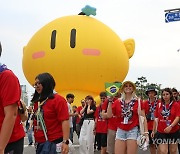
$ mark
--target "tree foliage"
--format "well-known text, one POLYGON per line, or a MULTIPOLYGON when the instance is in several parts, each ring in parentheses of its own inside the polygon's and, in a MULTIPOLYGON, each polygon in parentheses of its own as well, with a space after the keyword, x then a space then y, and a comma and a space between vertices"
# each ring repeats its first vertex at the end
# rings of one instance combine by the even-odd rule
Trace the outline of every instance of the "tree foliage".
POLYGON ((135 82, 136 88, 136 92, 137 96, 141 98, 142 99, 146 99, 148 98, 146 94, 145 93, 148 88, 149 87, 153 87, 157 90, 158 94, 157 94, 159 99, 161 91, 161 84, 149 83, 148 82, 146 78, 147 77, 141 76, 143 77, 138 77, 137 81, 135 82))

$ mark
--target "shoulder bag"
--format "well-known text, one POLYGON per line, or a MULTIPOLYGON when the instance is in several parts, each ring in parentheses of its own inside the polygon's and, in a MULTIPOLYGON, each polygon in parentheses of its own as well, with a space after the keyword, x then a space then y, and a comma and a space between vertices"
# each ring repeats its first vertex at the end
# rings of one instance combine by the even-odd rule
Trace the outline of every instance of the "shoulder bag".
POLYGON ((149 144, 149 139, 148 141, 145 135, 144 137, 144 119, 145 121, 144 116, 141 115, 141 105, 140 98, 138 98, 138 116, 139 120, 140 134, 137 139, 137 143, 140 149, 143 149, 141 150, 146 151, 149 144))

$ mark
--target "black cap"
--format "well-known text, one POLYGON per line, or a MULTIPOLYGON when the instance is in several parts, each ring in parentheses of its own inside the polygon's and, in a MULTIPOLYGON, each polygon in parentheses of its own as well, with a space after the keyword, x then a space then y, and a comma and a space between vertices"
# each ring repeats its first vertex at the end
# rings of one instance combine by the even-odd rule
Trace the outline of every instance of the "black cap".
POLYGON ((157 94, 157 90, 153 87, 148 87, 148 88, 145 93, 146 93, 147 96, 150 91, 154 91, 156 96, 157 94))
POLYGON ((0 44, 0 58, 1 56, 2 50, 1 41, 0 44))

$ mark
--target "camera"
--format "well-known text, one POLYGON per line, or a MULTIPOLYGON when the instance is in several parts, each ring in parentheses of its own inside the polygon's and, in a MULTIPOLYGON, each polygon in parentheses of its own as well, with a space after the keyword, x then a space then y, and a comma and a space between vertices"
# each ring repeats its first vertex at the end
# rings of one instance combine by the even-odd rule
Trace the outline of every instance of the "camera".
POLYGON ((20 114, 24 114, 25 112, 25 108, 24 110, 23 105, 21 101, 20 100, 20 105, 18 107, 18 111, 20 114))

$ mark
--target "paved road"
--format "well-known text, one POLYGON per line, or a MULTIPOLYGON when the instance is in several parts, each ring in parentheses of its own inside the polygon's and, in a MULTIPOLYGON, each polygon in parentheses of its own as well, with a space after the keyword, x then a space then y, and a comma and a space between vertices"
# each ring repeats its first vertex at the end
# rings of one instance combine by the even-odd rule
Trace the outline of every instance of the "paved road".
MULTIPOLYGON (((35 154, 35 150, 34 146, 28 146, 28 141, 27 137, 25 137, 24 146, 24 154, 35 154)), ((73 148, 76 150, 72 153, 75 154, 79 154, 79 148, 78 144, 80 144, 78 142, 77 135, 74 135, 74 144, 72 145, 76 148, 73 148)), ((139 150, 138 149, 138 154, 150 154, 149 150, 144 152, 145 151, 139 150)), ((95 151, 94 154, 100 154, 100 152, 99 151, 95 151)))

